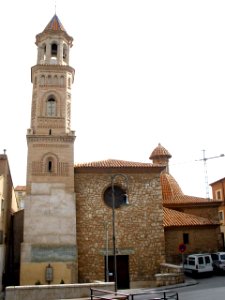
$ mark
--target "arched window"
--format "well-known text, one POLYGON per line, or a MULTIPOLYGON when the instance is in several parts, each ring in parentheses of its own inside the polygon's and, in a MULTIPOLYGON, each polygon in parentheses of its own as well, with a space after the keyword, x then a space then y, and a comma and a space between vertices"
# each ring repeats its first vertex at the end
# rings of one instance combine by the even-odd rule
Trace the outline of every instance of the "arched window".
POLYGON ((66 62, 67 56, 67 47, 64 43, 63 48, 63 58, 66 62))
POLYGON ((61 76, 60 79, 60 86, 64 86, 64 76, 61 76))
POLYGON ((43 74, 40 79, 40 83, 41 85, 45 85, 45 76, 43 74))
POLYGON ((47 170, 48 172, 52 172, 53 170, 53 162, 50 158, 47 162, 47 170))
POLYGON ((46 44, 44 44, 42 45, 43 53, 43 58, 45 61, 46 57, 46 44))
POLYGON ((71 78, 69 76, 68 81, 68 88, 71 88, 71 78))
POLYGON ((54 85, 58 85, 58 76, 56 74, 53 79, 53 83, 54 85))
POLYGON ((51 46, 51 57, 57 57, 57 51, 58 47, 56 43, 53 43, 51 46))
POLYGON ((56 116, 56 102, 54 98, 49 98, 47 101, 47 107, 46 112, 47 110, 47 116, 52 117, 52 116, 56 116))
POLYGON ((47 84, 50 85, 52 84, 52 76, 50 75, 48 75, 47 80, 47 84))
POLYGON ((43 156, 42 160, 43 172, 46 175, 50 174, 52 175, 56 175, 57 173, 58 158, 55 154, 51 153, 47 153, 43 156))

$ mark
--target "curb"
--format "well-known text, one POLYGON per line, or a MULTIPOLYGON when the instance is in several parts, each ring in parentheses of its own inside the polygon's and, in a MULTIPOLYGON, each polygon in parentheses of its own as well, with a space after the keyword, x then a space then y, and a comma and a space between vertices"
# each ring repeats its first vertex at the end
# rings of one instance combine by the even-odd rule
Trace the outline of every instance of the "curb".
POLYGON ((194 285, 198 284, 198 281, 194 280, 187 280, 183 283, 178 284, 174 285, 164 286, 152 288, 146 288, 134 289, 120 290, 118 291, 124 293, 137 294, 141 294, 143 292, 165 291, 178 288, 194 285))

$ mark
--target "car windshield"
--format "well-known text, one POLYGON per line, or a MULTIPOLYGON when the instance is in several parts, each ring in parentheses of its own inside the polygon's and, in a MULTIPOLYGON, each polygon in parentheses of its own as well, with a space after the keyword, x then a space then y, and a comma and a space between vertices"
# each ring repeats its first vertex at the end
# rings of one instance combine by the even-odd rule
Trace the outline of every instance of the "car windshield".
POLYGON ((225 260, 225 254, 221 254, 223 255, 220 255, 220 259, 223 260, 225 260))

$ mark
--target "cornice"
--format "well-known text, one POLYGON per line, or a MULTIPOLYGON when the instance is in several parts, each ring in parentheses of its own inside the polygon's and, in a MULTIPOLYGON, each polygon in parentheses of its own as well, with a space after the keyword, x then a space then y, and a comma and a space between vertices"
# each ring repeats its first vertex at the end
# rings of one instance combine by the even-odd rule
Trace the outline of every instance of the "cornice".
POLYGON ((70 72, 74 74, 75 73, 75 69, 68 65, 48 64, 38 64, 36 65, 31 67, 32 72, 34 72, 38 70, 51 71, 51 70, 64 71, 70 72))
POLYGON ((61 142, 72 143, 74 142, 76 137, 71 135, 59 136, 53 136, 35 135, 27 135, 27 143, 34 142, 32 143, 39 142, 46 142, 50 143, 61 142))
POLYGON ((46 72, 59 72, 63 73, 64 72, 68 72, 72 73, 72 79, 74 82, 75 69, 68 65, 59 65, 43 64, 39 64, 32 67, 31 68, 31 82, 33 82, 33 74, 38 71, 46 72))

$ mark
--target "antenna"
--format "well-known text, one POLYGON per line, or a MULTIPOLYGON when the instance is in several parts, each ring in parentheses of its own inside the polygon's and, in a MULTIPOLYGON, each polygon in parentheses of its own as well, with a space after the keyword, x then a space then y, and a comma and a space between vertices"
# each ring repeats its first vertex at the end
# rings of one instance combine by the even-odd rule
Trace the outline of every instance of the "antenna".
POLYGON ((203 151, 203 158, 195 161, 203 161, 204 163, 205 180, 206 192, 206 198, 210 199, 209 198, 209 189, 208 180, 207 165, 207 160, 212 159, 223 157, 225 156, 224 154, 220 154, 219 156, 207 157, 205 155, 205 150, 201 150, 203 151))

